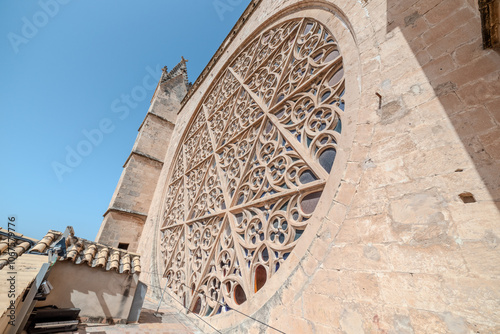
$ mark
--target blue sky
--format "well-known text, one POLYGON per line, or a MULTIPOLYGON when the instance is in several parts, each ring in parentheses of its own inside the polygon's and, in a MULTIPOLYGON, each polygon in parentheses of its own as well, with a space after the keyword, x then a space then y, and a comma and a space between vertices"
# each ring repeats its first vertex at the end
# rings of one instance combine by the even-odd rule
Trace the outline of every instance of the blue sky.
POLYGON ((1 145, 0 184, 0 226, 6 228, 9 215, 17 216, 17 231, 33 238, 40 238, 50 229, 63 231, 68 224, 74 226, 77 236, 94 240, 121 173, 123 164, 131 151, 139 127, 147 111, 153 90, 146 87, 158 81, 161 73, 158 69, 166 65, 171 70, 184 55, 187 60, 189 80, 195 81, 248 4, 249 0, 187 0, 179 1, 157 0, 142 1, 122 0, 53 0, 31 1, 5 0, 0 2, 0 119, 1 145), (85 134, 99 127, 103 120, 112 131, 106 133, 90 147, 79 147, 87 156, 81 156, 81 161, 71 160, 72 167, 66 161, 69 150, 78 151, 78 145, 86 139, 85 134), (115 100, 132 93, 135 87, 143 87, 147 96, 135 95, 136 100, 128 115, 113 113, 111 105, 115 100), (66 165, 68 169, 56 173, 54 166, 66 165))

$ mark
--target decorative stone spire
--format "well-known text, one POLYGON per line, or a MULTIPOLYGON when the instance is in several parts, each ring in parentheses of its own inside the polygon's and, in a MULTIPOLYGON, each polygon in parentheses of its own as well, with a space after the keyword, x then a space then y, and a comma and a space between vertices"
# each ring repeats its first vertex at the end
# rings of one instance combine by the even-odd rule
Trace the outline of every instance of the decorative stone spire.
POLYGON ((162 75, 160 83, 162 83, 179 75, 183 75, 186 87, 189 87, 189 83, 188 79, 186 62, 188 62, 189 61, 182 56, 181 55, 181 60, 169 73, 166 65, 162 70, 162 75))
POLYGON ((166 81, 167 79, 168 74, 168 70, 167 66, 164 66, 162 69, 162 75, 160 81, 161 83, 166 81))

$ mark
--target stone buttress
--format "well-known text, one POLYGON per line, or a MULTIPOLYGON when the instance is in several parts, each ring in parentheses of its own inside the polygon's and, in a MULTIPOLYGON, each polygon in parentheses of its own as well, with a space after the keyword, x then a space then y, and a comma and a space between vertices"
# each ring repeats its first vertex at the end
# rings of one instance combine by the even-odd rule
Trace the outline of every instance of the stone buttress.
POLYGON ((171 135, 181 103, 189 88, 186 65, 186 61, 183 57, 181 62, 174 67, 169 73, 165 66, 162 75, 151 101, 151 105, 141 126, 133 148, 123 167, 124 168, 96 238, 97 242, 131 251, 136 250, 149 209, 153 195, 164 161, 165 154, 168 147, 171 135))

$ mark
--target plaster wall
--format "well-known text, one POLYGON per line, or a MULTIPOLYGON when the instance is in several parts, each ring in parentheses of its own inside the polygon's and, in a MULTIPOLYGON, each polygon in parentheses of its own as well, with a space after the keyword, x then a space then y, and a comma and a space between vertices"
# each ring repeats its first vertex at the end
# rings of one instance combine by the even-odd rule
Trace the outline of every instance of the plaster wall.
POLYGON ((47 297, 46 301, 41 301, 36 304, 36 307, 51 305, 55 305, 60 308, 81 308, 80 316, 84 322, 98 322, 103 323, 111 321, 121 323, 126 322, 129 314, 138 280, 138 276, 122 274, 101 269, 91 268, 85 265, 78 265, 65 261, 58 261, 51 270, 48 279, 54 288, 47 297))
MULTIPOLYGON (((500 57, 497 51, 481 49, 481 27, 476 0, 373 0, 297 1, 253 1, 258 6, 245 22, 232 42, 222 46, 223 50, 215 64, 204 73, 205 77, 180 111, 139 245, 145 278, 153 295, 163 284, 158 232, 161 207, 171 161, 183 132, 199 102, 220 70, 242 46, 243 42, 255 35, 258 27, 295 15, 310 16, 327 25, 338 41, 344 58, 346 85, 346 135, 326 188, 330 190, 316 209, 315 217, 279 275, 274 275, 252 299, 241 305, 240 311, 287 333, 494 333, 500 331, 499 228, 500 216, 500 57), (475 201, 464 201, 459 195, 470 192, 475 201)), ((235 312, 228 313, 205 319, 214 327, 229 333, 272 333, 276 331, 235 312)), ((199 322, 209 332, 214 331, 199 322)))

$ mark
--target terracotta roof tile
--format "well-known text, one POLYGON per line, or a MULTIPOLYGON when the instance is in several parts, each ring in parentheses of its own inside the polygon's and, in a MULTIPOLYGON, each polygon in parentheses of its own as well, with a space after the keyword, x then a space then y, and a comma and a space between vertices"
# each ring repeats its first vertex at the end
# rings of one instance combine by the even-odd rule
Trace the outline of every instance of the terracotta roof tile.
POLYGON ((44 238, 37 243, 37 245, 30 250, 33 252, 37 252, 42 253, 51 245, 54 240, 58 235, 54 233, 50 233, 49 231, 44 237, 44 238))
MULTIPOLYGON (((71 243, 69 247, 67 249, 67 255, 66 259, 71 261, 76 262, 80 254, 84 248, 83 242, 74 237, 72 238, 77 240, 71 240, 75 243, 71 243)), ((69 239, 72 237, 68 238, 69 239)))
POLYGON ((110 270, 116 270, 118 271, 120 264, 120 256, 119 251, 115 250, 112 253, 110 260, 110 270))
POLYGON ((104 247, 99 251, 99 252, 97 260, 97 266, 105 267, 106 265, 107 260, 108 256, 108 248, 104 247))
POLYGON ((11 240, 9 241, 8 239, 4 239, 0 241, 0 254, 2 254, 9 248, 9 244, 12 245, 14 245, 16 243, 15 240, 11 240))
POLYGON ((97 251, 97 246, 95 245, 90 245, 85 251, 84 257, 84 261, 88 263, 89 266, 92 266, 92 263, 97 251))
POLYGON ((0 270, 7 264, 9 263, 9 258, 13 257, 10 253, 15 252, 15 258, 17 258, 27 251, 31 246, 37 242, 37 239, 28 238, 23 235, 19 233, 14 232, 10 232, 6 229, 0 228, 0 270), (11 233, 12 238, 9 238, 9 233, 11 233))
POLYGON ((128 254, 126 254, 123 258, 122 260, 123 268, 122 267, 123 272, 130 272, 131 268, 130 259, 130 255, 128 254))
POLYGON ((140 260, 139 256, 137 256, 133 258, 133 266, 134 272, 140 273, 141 271, 140 260))

